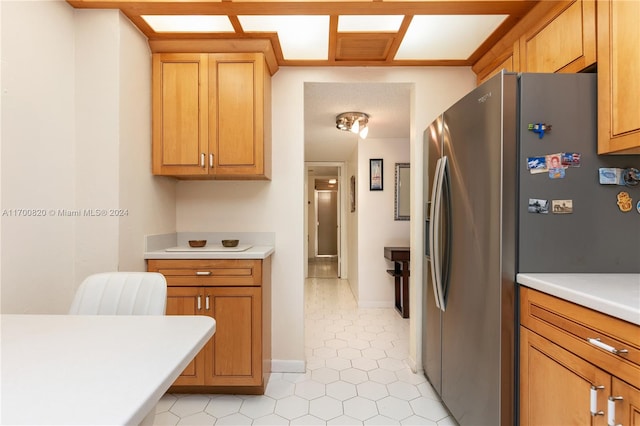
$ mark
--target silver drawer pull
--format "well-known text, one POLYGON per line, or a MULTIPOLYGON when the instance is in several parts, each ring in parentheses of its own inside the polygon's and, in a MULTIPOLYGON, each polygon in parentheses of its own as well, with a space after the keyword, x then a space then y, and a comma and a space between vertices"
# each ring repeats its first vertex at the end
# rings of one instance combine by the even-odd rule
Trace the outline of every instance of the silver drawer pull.
POLYGON ((209 276, 211 275, 211 271, 197 271, 196 274, 198 276, 209 276))
POLYGON ((611 353, 616 354, 627 354, 629 350, 623 349, 617 349, 613 347, 602 342, 601 342, 600 338, 587 338, 586 340, 593 345, 605 350, 611 353))
POLYGON ((598 390, 604 390, 605 386, 593 386, 592 384, 590 391, 590 412, 592 417, 595 416, 604 416, 604 411, 600 410, 598 410, 597 405, 597 399, 598 395, 597 394, 598 390))
POLYGON ((615 402, 623 400, 623 396, 609 396, 608 399, 607 409, 608 413, 608 418, 607 425, 610 426, 621 426, 620 424, 616 423, 615 414, 616 409, 615 402))

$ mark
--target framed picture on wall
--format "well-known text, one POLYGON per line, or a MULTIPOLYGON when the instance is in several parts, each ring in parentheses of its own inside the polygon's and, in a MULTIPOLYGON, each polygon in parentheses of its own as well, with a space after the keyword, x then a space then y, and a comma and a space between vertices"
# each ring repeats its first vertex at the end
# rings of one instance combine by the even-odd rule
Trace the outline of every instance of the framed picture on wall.
POLYGON ((383 159, 370 159, 370 191, 378 190, 383 191, 383 159))
POLYGON ((356 180, 354 175, 352 175, 350 179, 350 191, 349 196, 350 194, 350 210, 351 212, 355 212, 356 208, 356 180))

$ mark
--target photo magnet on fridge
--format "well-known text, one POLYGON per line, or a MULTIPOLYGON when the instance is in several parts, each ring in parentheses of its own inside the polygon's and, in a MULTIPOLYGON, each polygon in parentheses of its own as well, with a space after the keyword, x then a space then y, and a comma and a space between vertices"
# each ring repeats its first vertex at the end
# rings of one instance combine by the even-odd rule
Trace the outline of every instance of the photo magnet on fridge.
POLYGON ((566 153, 562 153, 561 159, 561 163, 563 167, 580 167, 581 161, 581 155, 580 153, 572 152, 568 152, 566 153))
POLYGON ((545 156, 540 156, 536 157, 527 157, 527 168, 531 174, 543 173, 547 171, 546 160, 545 156))
POLYGON ((555 154, 550 154, 546 156, 546 165, 549 172, 549 178, 554 179, 560 179, 565 177, 565 173, 564 168, 561 162, 562 153, 557 153, 555 154))
POLYGON ((565 169, 563 168, 553 168, 549 169, 549 178, 552 179, 561 179, 565 177, 565 169))
POLYGON ((548 214, 549 210, 549 201, 542 199, 534 199, 530 198, 528 204, 528 213, 544 214, 548 214))
POLYGON ((555 214, 568 214, 573 213, 573 209, 572 200, 552 200, 552 212, 555 214))

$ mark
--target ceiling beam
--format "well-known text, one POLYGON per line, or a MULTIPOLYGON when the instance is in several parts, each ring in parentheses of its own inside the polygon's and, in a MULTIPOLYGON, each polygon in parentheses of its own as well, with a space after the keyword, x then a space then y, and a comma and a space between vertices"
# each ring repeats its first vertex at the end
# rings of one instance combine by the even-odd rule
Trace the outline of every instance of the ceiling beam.
POLYGON ((193 0, 179 1, 173 0, 155 1, 107 0, 67 0, 74 8, 120 9, 135 14, 214 14, 237 15, 346 15, 411 14, 415 15, 422 14, 432 15, 453 14, 473 15, 480 14, 507 14, 519 17, 523 16, 539 1, 535 0, 504 0, 500 1, 474 0, 446 1, 427 0, 423 1, 397 1, 393 0, 379 1, 368 0, 354 1, 311 1, 245 0, 225 1, 193 0))

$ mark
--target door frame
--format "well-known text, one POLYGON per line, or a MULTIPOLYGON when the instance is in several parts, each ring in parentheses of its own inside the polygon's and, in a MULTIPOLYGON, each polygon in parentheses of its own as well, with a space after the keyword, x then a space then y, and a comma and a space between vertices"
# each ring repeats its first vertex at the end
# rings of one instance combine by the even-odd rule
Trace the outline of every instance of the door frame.
MULTIPOLYGON (((347 231, 346 226, 347 222, 345 206, 348 206, 348 200, 346 200, 348 193, 348 184, 345 180, 346 172, 346 164, 343 162, 305 162, 304 195, 304 211, 306 212, 310 202, 309 195, 310 190, 309 186, 313 184, 313 179, 309 179, 309 170, 314 167, 336 167, 338 171, 337 175, 338 183, 337 195, 338 215, 337 219, 338 223, 338 278, 347 279, 348 264, 347 253, 347 231)), ((304 267, 305 277, 308 277, 308 260, 309 254, 308 252, 309 232, 308 214, 304 213, 304 245, 304 267)))

